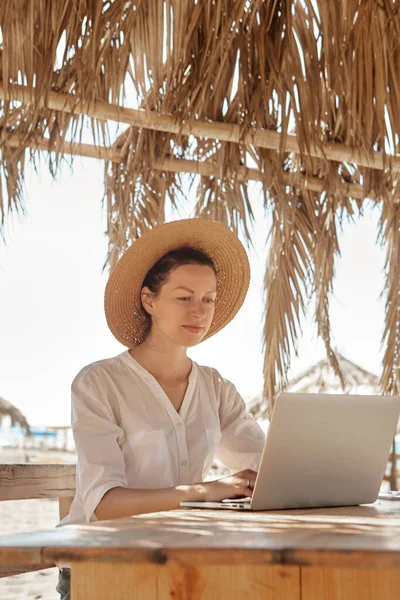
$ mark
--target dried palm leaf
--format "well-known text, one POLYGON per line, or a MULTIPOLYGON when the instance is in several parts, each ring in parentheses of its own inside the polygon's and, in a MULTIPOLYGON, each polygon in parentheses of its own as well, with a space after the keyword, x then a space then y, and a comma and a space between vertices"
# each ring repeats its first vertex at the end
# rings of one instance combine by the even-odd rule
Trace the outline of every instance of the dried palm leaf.
POLYGON ((316 299, 316 308, 315 315, 318 328, 318 334, 322 339, 325 345, 326 353, 330 364, 334 372, 338 377, 344 391, 346 388, 346 381, 335 353, 332 348, 331 341, 331 330, 329 314, 329 297, 332 292, 334 275, 334 263, 335 257, 340 255, 336 223, 338 208, 335 198, 326 196, 321 198, 319 202, 318 224, 318 229, 315 236, 314 259, 314 287, 316 299))
POLYGON ((379 234, 381 241, 387 246, 387 252, 385 268, 387 279, 385 290, 386 299, 385 326, 381 343, 386 345, 383 361, 383 371, 380 383, 382 391, 389 394, 400 395, 400 202, 390 203, 383 203, 379 234))
POLYGON ((266 303, 264 333, 265 354, 264 371, 264 395, 268 403, 268 415, 271 415, 276 393, 287 385, 287 376, 290 365, 291 350, 297 352, 297 342, 301 328, 301 319, 305 314, 306 305, 310 295, 312 281, 315 207, 312 201, 297 196, 289 191, 285 197, 276 199, 273 215, 270 246, 265 277, 266 303))

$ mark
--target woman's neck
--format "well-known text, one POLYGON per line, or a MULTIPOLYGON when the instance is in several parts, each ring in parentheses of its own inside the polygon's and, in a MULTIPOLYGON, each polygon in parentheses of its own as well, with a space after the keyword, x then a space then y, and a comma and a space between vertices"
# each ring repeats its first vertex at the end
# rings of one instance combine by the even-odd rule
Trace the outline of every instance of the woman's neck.
POLYGON ((192 365, 190 360, 187 356, 185 347, 158 343, 149 336, 143 343, 129 350, 131 356, 157 379, 168 381, 187 379, 190 373, 192 365))

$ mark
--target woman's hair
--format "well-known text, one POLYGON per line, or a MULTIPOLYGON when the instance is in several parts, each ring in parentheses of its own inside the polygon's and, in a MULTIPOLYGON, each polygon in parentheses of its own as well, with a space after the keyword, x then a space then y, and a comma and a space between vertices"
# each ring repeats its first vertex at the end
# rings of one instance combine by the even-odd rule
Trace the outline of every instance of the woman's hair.
MULTIPOLYGON (((185 246, 168 253, 158 260, 148 272, 143 282, 142 287, 148 287, 153 294, 157 294, 161 288, 168 280, 169 276, 177 267, 188 264, 193 264, 210 266, 216 274, 216 270, 212 260, 203 252, 190 247, 185 246)), ((142 310, 146 318, 147 324, 145 338, 149 334, 151 326, 151 318, 142 305, 142 310)))

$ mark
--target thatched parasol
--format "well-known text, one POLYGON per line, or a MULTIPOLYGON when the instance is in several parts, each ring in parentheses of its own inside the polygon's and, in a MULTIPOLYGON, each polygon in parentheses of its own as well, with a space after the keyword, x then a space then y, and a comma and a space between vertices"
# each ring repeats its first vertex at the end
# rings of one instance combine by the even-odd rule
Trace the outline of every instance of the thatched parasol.
POLYGON ((1 397, 0 398, 0 424, 1 426, 4 417, 9 416, 11 420, 11 426, 13 427, 18 423, 21 427, 21 428, 25 429, 26 435, 30 435, 31 432, 30 427, 26 418, 15 406, 8 401, 1 397))
POLYGON ((265 209, 272 212, 271 245, 265 273, 266 300, 265 323, 264 393, 271 409, 276 391, 286 385, 291 354, 300 334, 299 319, 311 294, 316 298, 315 320, 332 368, 341 377, 339 363, 331 347, 329 304, 339 247, 337 235, 341 220, 359 215, 368 200, 381 208, 380 241, 387 247, 385 348, 380 388, 388 393, 400 393, 400 235, 399 175, 400 171, 400 88, 398 78, 400 59, 400 20, 398 3, 390 1, 266 0, 153 0, 146 2, 139 0, 56 0, 4 0, 0 4, 1 51, 0 70, 0 164, 6 176, 0 199, 0 221, 4 224, 10 212, 23 209, 22 186, 26 157, 48 151, 50 171, 56 174, 62 158, 67 154, 104 158, 109 247, 108 263, 112 266, 126 247, 146 229, 164 220, 167 202, 175 205, 180 190, 186 191, 195 173, 199 182, 195 215, 222 221, 251 240, 252 206, 248 194, 248 180, 258 181, 265 209), (93 132, 93 144, 80 143, 87 123, 93 132), (115 138, 110 133, 109 122, 121 123, 121 134, 115 138))
MULTIPOLYGON (((290 381, 287 388, 288 392, 298 393, 361 394, 379 394, 379 377, 376 375, 367 371, 355 363, 336 352, 341 372, 343 376, 343 382, 337 375, 327 359, 321 360, 317 363, 304 371, 295 378, 290 381)), ((260 419, 266 417, 268 410, 268 403, 261 393, 250 399, 247 403, 247 407, 249 411, 255 418, 260 419)))

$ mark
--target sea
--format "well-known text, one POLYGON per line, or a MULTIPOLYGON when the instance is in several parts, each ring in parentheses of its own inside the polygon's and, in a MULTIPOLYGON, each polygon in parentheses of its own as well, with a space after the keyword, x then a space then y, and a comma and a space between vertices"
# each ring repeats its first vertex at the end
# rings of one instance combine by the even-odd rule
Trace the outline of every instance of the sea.
POLYGON ((9 417, 5 416, 3 419, 0 429, 0 448, 4 447, 27 448, 53 449, 65 450, 75 452, 75 445, 71 426, 61 430, 53 430, 44 425, 31 426, 31 435, 27 436, 25 430, 18 424, 12 426, 9 417))

